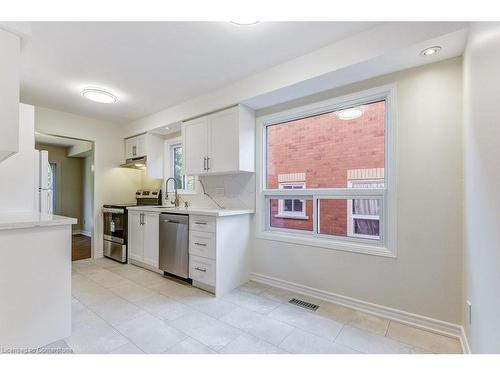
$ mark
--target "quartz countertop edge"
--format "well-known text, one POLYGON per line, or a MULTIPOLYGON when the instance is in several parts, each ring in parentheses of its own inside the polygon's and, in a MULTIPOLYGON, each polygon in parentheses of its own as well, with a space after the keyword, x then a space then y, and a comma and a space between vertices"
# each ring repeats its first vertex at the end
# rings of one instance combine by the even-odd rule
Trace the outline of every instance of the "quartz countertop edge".
POLYGON ((44 214, 32 212, 24 212, 20 213, 0 213, 0 230, 17 229, 21 229, 39 227, 57 226, 64 225, 71 225, 77 223, 77 219, 53 214, 44 214))
POLYGON ((231 216, 249 214, 253 214, 255 210, 249 209, 216 209, 193 207, 184 208, 149 206, 135 206, 126 208, 130 211, 140 211, 151 212, 166 213, 199 215, 214 216, 220 217, 225 216, 231 216))

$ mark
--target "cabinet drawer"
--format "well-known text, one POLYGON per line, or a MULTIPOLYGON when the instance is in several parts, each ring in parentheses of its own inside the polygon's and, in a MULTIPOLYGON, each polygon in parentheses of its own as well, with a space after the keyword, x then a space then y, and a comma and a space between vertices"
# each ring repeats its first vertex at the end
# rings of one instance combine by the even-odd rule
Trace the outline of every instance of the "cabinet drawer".
POLYGON ((215 259, 216 252, 215 239, 215 233, 190 230, 189 235, 189 253, 197 256, 201 256, 206 258, 215 259))
POLYGON ((215 232, 216 226, 216 221, 215 223, 216 218, 212 216, 208 216, 190 215, 189 218, 189 228, 190 230, 207 232, 215 232))
POLYGON ((190 278, 196 281, 215 287, 215 260, 200 257, 193 255, 189 255, 189 274, 190 278))

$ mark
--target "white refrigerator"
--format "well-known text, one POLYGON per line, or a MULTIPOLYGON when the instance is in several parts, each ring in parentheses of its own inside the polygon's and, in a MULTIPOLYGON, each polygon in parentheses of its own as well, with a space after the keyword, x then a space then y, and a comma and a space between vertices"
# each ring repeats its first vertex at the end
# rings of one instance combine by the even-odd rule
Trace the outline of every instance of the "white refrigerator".
POLYGON ((34 175, 35 183, 35 211, 48 214, 53 214, 53 186, 54 180, 50 164, 48 160, 48 152, 43 150, 35 150, 35 177, 34 175))

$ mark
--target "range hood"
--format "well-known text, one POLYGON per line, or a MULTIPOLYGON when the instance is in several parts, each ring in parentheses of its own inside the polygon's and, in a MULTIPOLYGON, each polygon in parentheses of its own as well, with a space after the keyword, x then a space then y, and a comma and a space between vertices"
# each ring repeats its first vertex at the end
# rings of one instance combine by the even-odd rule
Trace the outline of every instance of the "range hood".
POLYGON ((145 168, 147 164, 147 160, 146 156, 142 156, 144 157, 141 157, 126 159, 125 163, 120 165, 120 167, 125 168, 137 169, 141 169, 145 168))

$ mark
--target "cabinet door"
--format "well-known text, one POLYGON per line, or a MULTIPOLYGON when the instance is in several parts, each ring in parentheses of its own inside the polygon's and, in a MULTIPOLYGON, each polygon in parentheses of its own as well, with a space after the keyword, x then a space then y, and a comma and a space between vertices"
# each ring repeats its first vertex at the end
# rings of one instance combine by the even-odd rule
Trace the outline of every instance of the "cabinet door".
POLYGON ((234 107, 229 109, 209 115, 209 157, 208 168, 209 173, 216 173, 233 172, 239 170, 239 137, 238 108, 234 107))
POLYGON ((143 261, 144 255, 144 241, 143 226, 141 223, 141 213, 134 211, 128 211, 128 258, 139 261, 143 261))
POLYGON ((144 232, 144 263, 145 263, 154 267, 157 268, 159 267, 159 213, 150 213, 146 212, 144 215, 144 226, 143 224, 144 232))
POLYGON ((135 137, 136 151, 136 155, 133 157, 142 157, 147 155, 146 138, 146 134, 145 134, 135 137))
POLYGON ((207 116, 189 121, 183 123, 182 127, 183 135, 183 146, 184 168, 184 175, 197 175, 206 173, 204 160, 208 155, 208 150, 207 146, 208 142, 208 127, 207 116))
POLYGON ((133 138, 128 138, 130 139, 125 139, 125 159, 129 159, 134 157, 134 151, 135 139, 133 138))

